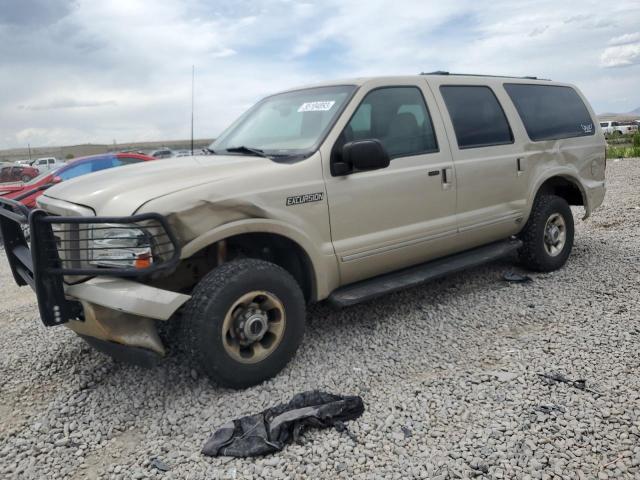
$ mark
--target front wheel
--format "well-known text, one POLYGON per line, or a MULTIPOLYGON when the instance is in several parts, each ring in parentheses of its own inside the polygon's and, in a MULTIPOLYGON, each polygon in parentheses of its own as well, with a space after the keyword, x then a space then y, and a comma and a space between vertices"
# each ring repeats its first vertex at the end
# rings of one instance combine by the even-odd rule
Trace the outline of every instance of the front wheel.
POLYGON ((24 175, 21 177, 21 181, 24 183, 27 183, 31 181, 32 178, 30 176, 24 175))
POLYGON ((540 195, 535 200, 531 214, 528 221, 520 235, 523 245, 519 252, 520 259, 524 266, 534 271, 547 272, 561 268, 567 260, 572 249, 574 238, 574 229, 573 216, 569 205, 564 199, 555 195, 540 195))
POLYGON ((182 318, 186 350, 208 377, 220 385, 235 388, 244 388, 261 382, 276 375, 294 355, 302 339, 305 325, 305 300, 299 285, 289 273, 277 265, 257 259, 240 259, 218 266, 203 278, 195 289, 182 318))

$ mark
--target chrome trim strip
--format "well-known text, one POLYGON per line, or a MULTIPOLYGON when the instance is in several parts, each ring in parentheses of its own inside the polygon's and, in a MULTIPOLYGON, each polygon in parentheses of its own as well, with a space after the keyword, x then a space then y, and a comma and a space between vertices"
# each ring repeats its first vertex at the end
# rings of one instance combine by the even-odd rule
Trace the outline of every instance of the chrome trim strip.
POLYGON ((458 233, 456 229, 440 233, 407 241, 400 242, 370 250, 353 254, 342 256, 340 261, 347 262, 368 257, 415 245, 447 237, 452 236, 458 233))

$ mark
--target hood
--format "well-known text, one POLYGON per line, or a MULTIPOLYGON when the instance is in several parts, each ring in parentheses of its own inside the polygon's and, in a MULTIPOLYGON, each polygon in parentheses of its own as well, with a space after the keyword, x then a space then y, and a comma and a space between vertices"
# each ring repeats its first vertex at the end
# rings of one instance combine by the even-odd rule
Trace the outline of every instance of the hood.
POLYGON ((13 182, 11 183, 0 183, 0 196, 2 196, 9 193, 15 193, 15 192, 23 190, 25 188, 25 184, 21 182, 13 182))
POLYGON ((275 164, 270 159, 250 156, 230 155, 231 156, 213 155, 196 157, 183 157, 145 162, 105 170, 63 182, 47 190, 45 196, 89 207, 98 215, 119 216, 132 214, 144 204, 152 200, 175 192, 210 183, 216 183, 240 175, 259 175, 262 170, 270 168, 275 164))

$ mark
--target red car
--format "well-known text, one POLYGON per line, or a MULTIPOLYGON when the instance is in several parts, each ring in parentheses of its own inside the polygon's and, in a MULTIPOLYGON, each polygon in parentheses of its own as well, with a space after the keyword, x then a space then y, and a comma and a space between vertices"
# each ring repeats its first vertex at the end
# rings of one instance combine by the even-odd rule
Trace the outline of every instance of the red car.
POLYGON ((28 182, 39 175, 39 170, 31 166, 19 165, 13 166, 3 166, 0 169, 0 183, 9 182, 28 182))
POLYGON ((20 199, 21 203, 32 209, 36 206, 36 199, 43 194, 45 189, 38 188, 54 184, 83 175, 107 169, 125 165, 147 161, 155 160, 155 158, 146 155, 131 153, 117 153, 115 154, 103 154, 79 158, 68 162, 65 166, 61 167, 56 170, 45 173, 26 183, 4 185, 0 184, 0 196, 7 198, 14 199, 32 190, 30 195, 20 199))

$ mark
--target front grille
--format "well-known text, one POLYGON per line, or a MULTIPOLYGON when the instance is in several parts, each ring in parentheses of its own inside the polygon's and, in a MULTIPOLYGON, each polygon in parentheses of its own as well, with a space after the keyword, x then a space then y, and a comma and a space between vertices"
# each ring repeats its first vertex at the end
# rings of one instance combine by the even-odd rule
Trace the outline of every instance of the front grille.
MULTIPOLYGON (((164 218, 155 214, 142 214, 131 217, 70 217, 43 215, 35 221, 40 225, 36 234, 38 246, 43 258, 43 267, 51 273, 69 276, 108 275, 113 276, 138 276, 151 273, 176 263, 179 257, 178 244, 168 227, 164 218)), ((67 278, 67 281, 74 281, 78 279, 67 278)))
POLYGON ((157 213, 142 214, 128 217, 56 216, 39 209, 31 211, 18 201, 0 198, 0 231, 3 237, 5 251, 15 280, 18 285, 30 285, 36 292, 41 319, 46 326, 58 325, 78 317, 78 304, 65 298, 64 281, 99 275, 145 278, 174 268, 180 260, 180 247, 165 218, 157 213), (95 236, 102 229, 136 229, 137 238, 148 242, 149 252, 152 261, 133 262, 124 254, 131 253, 131 246, 124 248, 117 243, 127 240, 121 237, 112 244, 108 242, 103 247, 96 247, 95 236), (102 265, 96 260, 98 248, 111 249, 109 265, 102 265), (27 225, 30 232, 30 243, 25 235, 27 225))

